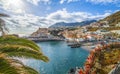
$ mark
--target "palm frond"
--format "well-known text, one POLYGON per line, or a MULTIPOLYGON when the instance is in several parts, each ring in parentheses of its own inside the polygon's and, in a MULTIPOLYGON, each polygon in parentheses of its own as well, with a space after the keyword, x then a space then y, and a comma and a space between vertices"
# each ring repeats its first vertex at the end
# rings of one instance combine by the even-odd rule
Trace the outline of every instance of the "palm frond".
POLYGON ((1 56, 0 59, 0 74, 39 74, 37 71, 27 66, 23 65, 23 63, 18 60, 10 58, 6 58, 5 56, 1 56))
POLYGON ((5 53, 6 54, 10 57, 20 57, 31 58, 39 60, 44 60, 42 61, 47 62, 50 60, 40 52, 39 52, 35 50, 33 50, 29 47, 27 47, 19 45, 1 45, 0 50, 1 53, 5 53))
POLYGON ((40 74, 40 73, 33 69, 27 66, 24 66, 24 68, 27 72, 29 74, 40 74))
POLYGON ((21 62, 18 60, 12 58, 16 57, 20 57, 20 58, 22 57, 30 59, 29 58, 45 61, 43 62, 48 62, 49 60, 47 56, 46 58, 45 54, 44 56, 39 47, 40 46, 38 46, 33 42, 29 40, 21 38, 19 38, 14 36, 8 35, 10 36, 6 35, 1 37, 0 38, 0 74, 39 74, 38 72, 33 69, 26 66, 21 62))
MULTIPOLYGON (((8 28, 6 27, 5 22, 2 18, 0 18, 0 30, 2 33, 2 37, 0 37, 0 74, 40 74, 35 70, 33 69, 28 67, 28 66, 23 65, 23 63, 18 60, 12 58, 14 57, 18 57, 31 58, 39 60, 44 60, 42 61, 48 62, 49 60, 41 51, 40 47, 38 46, 32 41, 26 39, 20 38, 14 36, 8 35, 10 36, 6 35, 6 32, 9 32, 8 28)), ((9 16, 5 14, 1 14, 0 12, 0 17, 5 17, 9 17, 9 16)))
MULTIPOLYGON (((4 56, 0 57, 0 74, 19 74, 16 68, 11 65, 11 63, 9 62, 10 60, 8 60, 6 57, 3 57, 4 56)), ((1 56, 1 55, 0 55, 1 56)))
POLYGON ((0 44, 11 44, 15 45, 13 44, 18 45, 27 46, 32 48, 32 49, 40 52, 40 47, 35 44, 34 42, 23 38, 19 38, 14 36, 10 36, 6 35, 8 36, 0 37, 0 44))

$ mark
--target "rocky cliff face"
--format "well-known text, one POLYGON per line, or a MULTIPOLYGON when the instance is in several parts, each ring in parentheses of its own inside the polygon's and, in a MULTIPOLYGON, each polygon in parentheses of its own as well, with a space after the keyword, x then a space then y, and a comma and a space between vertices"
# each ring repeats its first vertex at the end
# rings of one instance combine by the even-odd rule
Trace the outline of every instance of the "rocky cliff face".
POLYGON ((37 31, 32 33, 31 36, 32 37, 38 37, 40 35, 48 35, 49 34, 49 30, 46 28, 39 28, 37 31))

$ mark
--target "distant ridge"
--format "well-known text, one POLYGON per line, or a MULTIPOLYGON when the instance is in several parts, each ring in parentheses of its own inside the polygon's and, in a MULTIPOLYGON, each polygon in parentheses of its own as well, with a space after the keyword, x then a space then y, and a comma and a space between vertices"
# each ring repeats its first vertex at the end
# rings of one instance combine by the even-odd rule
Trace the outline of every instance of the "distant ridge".
POLYGON ((88 25, 94 22, 96 22, 96 20, 88 20, 90 21, 85 21, 72 23, 59 22, 54 24, 48 28, 54 28, 67 27, 72 27, 83 26, 88 25))

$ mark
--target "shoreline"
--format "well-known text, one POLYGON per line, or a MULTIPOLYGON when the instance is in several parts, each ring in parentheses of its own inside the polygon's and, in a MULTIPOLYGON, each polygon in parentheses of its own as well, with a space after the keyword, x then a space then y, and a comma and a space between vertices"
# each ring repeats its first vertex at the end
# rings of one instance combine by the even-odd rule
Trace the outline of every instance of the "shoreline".
POLYGON ((33 40, 31 41, 38 42, 44 42, 55 41, 65 41, 63 40, 33 40))
POLYGON ((90 52, 91 51, 95 48, 91 48, 91 46, 82 46, 80 47, 90 52))
MULTIPOLYGON (((93 50, 95 48, 91 48, 92 45, 81 45, 80 49, 81 48, 83 48, 85 50, 89 51, 89 52, 93 50)), ((31 40, 38 43, 39 42, 45 42, 54 41, 52 42, 57 41, 62 41, 66 42, 63 40, 31 40)))

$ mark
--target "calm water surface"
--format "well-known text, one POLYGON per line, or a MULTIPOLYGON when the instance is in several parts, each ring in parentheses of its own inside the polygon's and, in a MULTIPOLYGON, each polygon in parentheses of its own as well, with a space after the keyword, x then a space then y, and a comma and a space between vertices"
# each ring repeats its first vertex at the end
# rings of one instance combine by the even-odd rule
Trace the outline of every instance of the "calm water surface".
POLYGON ((41 73, 42 74, 67 74, 68 70, 72 68, 75 68, 76 66, 80 67, 81 65, 82 67, 89 53, 88 51, 82 48, 72 48, 68 47, 66 43, 62 41, 57 41, 55 42, 41 42, 37 43, 42 49, 43 53, 47 56, 49 57, 50 61, 47 63, 40 61, 29 59, 31 60, 24 60, 23 62, 27 65, 35 69, 41 73))

